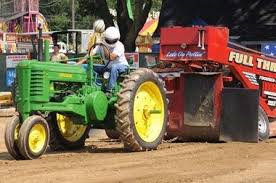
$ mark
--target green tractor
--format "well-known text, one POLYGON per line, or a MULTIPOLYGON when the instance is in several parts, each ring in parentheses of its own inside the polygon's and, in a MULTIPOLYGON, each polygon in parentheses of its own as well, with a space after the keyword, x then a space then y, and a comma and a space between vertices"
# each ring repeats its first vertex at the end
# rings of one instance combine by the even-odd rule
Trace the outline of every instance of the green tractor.
POLYGON ((135 70, 130 70, 126 73, 121 73, 116 86, 112 93, 105 93, 103 85, 107 80, 105 74, 99 75, 93 71, 94 61, 94 57, 88 58, 88 66, 86 70, 81 65, 74 65, 49 62, 49 53, 45 51, 44 61, 32 60, 26 60, 19 63, 16 68, 16 108, 18 115, 14 116, 11 121, 7 124, 5 134, 5 143, 8 151, 12 157, 18 160, 25 159, 35 159, 44 154, 48 146, 53 150, 68 150, 83 148, 91 127, 101 124, 113 132, 118 133, 127 151, 139 151, 156 149, 161 142, 166 129, 167 117, 167 104, 164 87, 157 74, 150 70, 143 68, 135 70))

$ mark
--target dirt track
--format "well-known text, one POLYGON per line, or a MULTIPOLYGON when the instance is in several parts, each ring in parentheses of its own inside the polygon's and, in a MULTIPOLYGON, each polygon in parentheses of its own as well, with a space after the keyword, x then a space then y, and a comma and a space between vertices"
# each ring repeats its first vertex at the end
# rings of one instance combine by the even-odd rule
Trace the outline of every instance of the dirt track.
POLYGON ((253 144, 247 143, 219 143, 215 144, 205 143, 163 143, 157 151, 153 151, 137 153, 124 153, 121 143, 108 140, 103 132, 98 130, 92 131, 93 137, 88 140, 84 150, 75 152, 57 152, 59 153, 48 152, 38 160, 26 161, 13 161, 6 151, 4 143, 3 135, 6 118, 0 118, 0 182, 29 182, 94 182, 159 182, 197 182, 220 183, 254 183, 252 182, 272 183, 276 183, 276 139, 271 139, 264 143, 253 144))

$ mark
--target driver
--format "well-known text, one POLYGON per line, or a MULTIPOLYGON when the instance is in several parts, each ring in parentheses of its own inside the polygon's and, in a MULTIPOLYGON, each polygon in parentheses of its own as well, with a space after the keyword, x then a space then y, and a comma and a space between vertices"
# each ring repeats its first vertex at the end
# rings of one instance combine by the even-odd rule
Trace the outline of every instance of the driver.
MULTIPOLYGON (((125 56, 125 49, 123 44, 119 41, 120 37, 120 33, 118 29, 118 28, 111 26, 113 27, 108 27, 104 33, 103 40, 102 42, 99 42, 97 46, 91 51, 90 56, 97 55, 95 54, 100 54, 104 61, 107 66, 103 66, 100 68, 94 67, 96 72, 100 72, 109 71, 110 73, 109 81, 107 87, 107 91, 110 92, 114 87, 116 83, 118 77, 120 73, 127 71, 128 67, 128 63, 125 56)), ((81 64, 85 62, 83 60, 79 62, 76 64, 81 64)))

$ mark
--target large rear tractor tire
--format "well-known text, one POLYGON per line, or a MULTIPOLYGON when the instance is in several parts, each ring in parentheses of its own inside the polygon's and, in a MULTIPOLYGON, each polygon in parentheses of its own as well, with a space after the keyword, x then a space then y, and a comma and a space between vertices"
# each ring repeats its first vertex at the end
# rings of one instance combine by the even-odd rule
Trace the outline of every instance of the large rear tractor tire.
POLYGON ((259 140, 262 141, 263 141, 269 138, 270 131, 269 128, 269 120, 264 110, 260 107, 259 106, 258 117, 258 132, 259 140))
POLYGON ((49 127, 47 121, 43 118, 40 116, 35 115, 28 117, 23 123, 19 131, 19 137, 18 144, 20 152, 24 158, 24 159, 29 160, 38 158, 45 153, 46 150, 49 142, 49 135, 50 137, 49 131, 49 127))
POLYGON ((18 116, 13 116, 10 122, 7 123, 5 130, 5 144, 7 149, 9 153, 14 159, 19 160, 24 159, 24 158, 21 154, 18 147, 18 143, 19 131, 21 126, 20 121, 18 116))
POLYGON ((50 115, 50 119, 48 121, 50 129, 50 149, 54 151, 63 150, 74 150, 83 148, 85 144, 85 140, 89 137, 90 125, 88 126, 76 124, 74 123, 73 119, 64 115, 56 113, 54 113, 50 115))
POLYGON ((121 90, 118 94, 118 100, 115 105, 116 109, 116 113, 115 120, 116 118, 117 129, 120 133, 120 137, 124 144, 124 147, 129 151, 139 151, 156 149, 161 142, 164 136, 166 128, 167 120, 167 103, 165 94, 165 90, 160 79, 159 79, 157 74, 152 71, 148 69, 143 68, 130 73, 130 75, 123 81, 121 90))

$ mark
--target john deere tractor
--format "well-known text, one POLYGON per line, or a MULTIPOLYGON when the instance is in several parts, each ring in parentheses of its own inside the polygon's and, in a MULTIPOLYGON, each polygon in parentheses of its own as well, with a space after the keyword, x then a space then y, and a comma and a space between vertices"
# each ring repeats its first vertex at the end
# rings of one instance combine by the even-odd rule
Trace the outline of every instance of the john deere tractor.
POLYGON ((94 61, 94 57, 88 58, 88 66, 86 69, 78 65, 55 63, 49 61, 49 55, 46 50, 44 61, 32 60, 26 60, 19 63, 16 68, 16 107, 18 114, 7 124, 5 134, 5 141, 7 149, 11 156, 18 160, 25 159, 35 159, 44 154, 48 145, 53 150, 67 150, 78 149, 84 147, 85 141, 92 126, 101 124, 119 134, 120 138, 123 142, 125 148, 129 151, 139 151, 155 149, 160 143, 165 132, 167 113, 167 105, 164 88, 157 74, 148 69, 144 69, 130 70, 126 73, 121 73, 116 86, 112 93, 106 93, 104 87, 108 74, 98 74, 93 71, 94 61))

